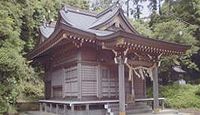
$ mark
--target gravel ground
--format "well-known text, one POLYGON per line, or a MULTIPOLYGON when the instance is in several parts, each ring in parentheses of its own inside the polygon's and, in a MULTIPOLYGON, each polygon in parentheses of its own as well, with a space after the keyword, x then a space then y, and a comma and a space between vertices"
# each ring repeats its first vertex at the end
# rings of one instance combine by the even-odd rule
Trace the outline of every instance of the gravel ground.
MULTIPOLYGON (((170 109, 167 109, 163 110, 159 113, 157 114, 153 113, 149 113, 135 114, 130 114, 133 115, 200 115, 200 111, 196 111, 189 109, 191 110, 181 110, 177 111, 179 110, 170 109)), ((41 114, 39 111, 29 111, 27 112, 22 113, 19 115, 57 115, 55 114, 42 112, 41 114)))

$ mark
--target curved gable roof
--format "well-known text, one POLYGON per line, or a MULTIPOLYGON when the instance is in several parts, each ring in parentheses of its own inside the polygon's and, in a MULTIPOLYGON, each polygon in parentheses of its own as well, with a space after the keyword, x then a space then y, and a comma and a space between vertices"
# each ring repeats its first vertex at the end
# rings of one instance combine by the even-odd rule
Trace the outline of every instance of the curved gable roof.
MULTIPOLYGON (((117 4, 115 4, 100 13, 85 12, 85 11, 75 8, 67 6, 64 6, 59 12, 59 18, 57 22, 59 23, 63 23, 67 25, 69 25, 75 28, 80 29, 84 31, 88 31, 98 35, 100 36, 107 35, 110 33, 112 33, 112 31, 106 30, 100 30, 99 27, 102 27, 106 25, 109 23, 113 22, 115 17, 119 17, 121 18, 123 22, 120 22, 124 24, 125 24, 126 28, 127 28, 131 31, 128 31, 132 33, 138 34, 138 33, 132 26, 126 18, 123 13, 122 7, 117 4), (104 31, 106 32, 103 32, 104 31)), ((40 27, 40 31, 42 35, 46 38, 50 38, 48 37, 54 32, 55 28, 56 25, 49 27, 43 25, 43 26, 40 27)), ((126 31, 125 29, 124 31, 126 31)))
MULTIPOLYGON (((59 37, 62 36, 66 32, 69 34, 75 35, 76 36, 85 38, 93 40, 99 44, 101 44, 104 42, 111 40, 116 40, 119 38, 123 38, 128 47, 129 47, 131 43, 131 47, 135 47, 140 48, 140 46, 146 48, 151 50, 149 51, 162 52, 167 52, 170 54, 176 54, 185 52, 191 46, 182 45, 174 43, 166 42, 164 41, 147 38, 138 34, 128 21, 126 17, 124 15, 123 11, 121 7, 116 5, 113 5, 113 6, 98 14, 90 13, 86 13, 83 11, 73 9, 66 7, 62 8, 59 12, 59 17, 57 22, 55 23, 47 23, 40 27, 40 31, 43 37, 48 38, 49 38, 36 47, 29 55, 32 58, 34 58, 45 52, 49 49, 53 47, 66 37, 59 37), (111 27, 113 23, 115 24, 116 18, 120 18, 117 23, 126 25, 122 27, 122 30, 111 31, 111 30, 102 29, 102 25, 104 27, 111 27), (127 32, 124 28, 124 27, 128 28, 133 31, 131 31, 127 32)), ((115 25, 113 26, 116 27, 115 25)))

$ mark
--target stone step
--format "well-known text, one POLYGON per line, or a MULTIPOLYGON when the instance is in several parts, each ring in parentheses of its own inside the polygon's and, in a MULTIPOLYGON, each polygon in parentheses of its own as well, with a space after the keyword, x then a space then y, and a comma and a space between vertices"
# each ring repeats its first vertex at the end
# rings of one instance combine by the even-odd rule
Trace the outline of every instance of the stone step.
POLYGON ((111 108, 118 107, 119 109, 119 104, 117 103, 115 104, 108 104, 104 105, 104 108, 108 109, 106 108, 111 108))
POLYGON ((130 110, 126 110, 127 114, 133 114, 146 113, 152 112, 152 110, 150 109, 143 108, 145 109, 136 109, 130 110))
MULTIPOLYGON (((126 110, 127 114, 132 114, 145 113, 152 112, 152 108, 145 103, 140 102, 138 103, 139 102, 132 104, 127 104, 126 106, 126 110)), ((119 113, 119 104, 108 104, 107 107, 107 111, 109 115, 118 115, 119 113)))
POLYGON ((147 108, 151 109, 151 107, 147 105, 130 105, 126 106, 126 109, 140 109, 147 108))
MULTIPOLYGON (((145 110, 129 110, 127 111, 126 109, 126 114, 129 115, 135 114, 136 115, 141 113, 145 114, 146 113, 151 113, 152 111, 153 110, 149 110, 143 109, 145 110)), ((119 111, 112 111, 114 112, 110 112, 110 115, 119 115, 119 111)), ((108 115, 109 115, 109 114, 108 113, 108 115)))

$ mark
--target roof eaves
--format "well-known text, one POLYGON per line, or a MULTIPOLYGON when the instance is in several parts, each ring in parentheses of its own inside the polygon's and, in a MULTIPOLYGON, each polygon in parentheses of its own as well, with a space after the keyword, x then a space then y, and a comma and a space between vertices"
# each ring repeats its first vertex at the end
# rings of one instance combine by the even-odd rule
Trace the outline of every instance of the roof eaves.
POLYGON ((61 10, 59 11, 59 15, 60 19, 59 17, 58 21, 63 23, 62 21, 65 21, 63 22, 66 23, 68 25, 72 26, 70 23, 70 21, 66 19, 64 14, 63 13, 67 12, 63 10, 61 10), (61 19, 63 20, 61 21, 61 19))
MULTIPOLYGON (((151 38, 149 38, 139 35, 126 32, 119 30, 118 32, 105 36, 98 36, 97 38, 100 40, 105 41, 103 40, 108 40, 113 39, 117 37, 123 37, 127 39, 131 39, 129 40, 133 39, 133 36, 137 37, 141 39, 147 40, 155 42, 159 42, 167 45, 174 46, 178 47, 182 49, 187 50, 191 48, 191 45, 185 45, 177 43, 171 42, 160 40, 155 39, 151 38)), ((176 50, 175 48, 174 50, 176 50)))

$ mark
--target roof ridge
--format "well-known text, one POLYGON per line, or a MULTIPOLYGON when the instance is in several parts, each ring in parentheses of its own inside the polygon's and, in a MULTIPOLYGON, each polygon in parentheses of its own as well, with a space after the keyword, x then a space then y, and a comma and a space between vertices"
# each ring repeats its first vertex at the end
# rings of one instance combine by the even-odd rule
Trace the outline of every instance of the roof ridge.
POLYGON ((115 8, 121 8, 120 5, 119 5, 116 3, 113 4, 109 7, 101 12, 97 14, 97 17, 101 17, 103 15, 107 13, 115 8))
POLYGON ((76 7, 72 6, 66 4, 66 6, 65 4, 63 8, 61 8, 61 10, 74 12, 77 13, 85 15, 87 15, 91 16, 96 17, 96 16, 98 13, 93 11, 81 9, 80 7, 76 7))
MULTIPOLYGON (((103 16, 99 16, 101 17, 97 17, 99 18, 94 22, 91 24, 90 28, 93 28, 103 23, 105 22, 101 22, 101 23, 97 25, 93 25, 104 17, 103 16)), ((106 22, 111 19, 113 18, 111 17, 113 17, 117 14, 119 10, 117 10, 112 14, 114 15, 109 15, 110 18, 105 20, 107 21, 106 22)))

